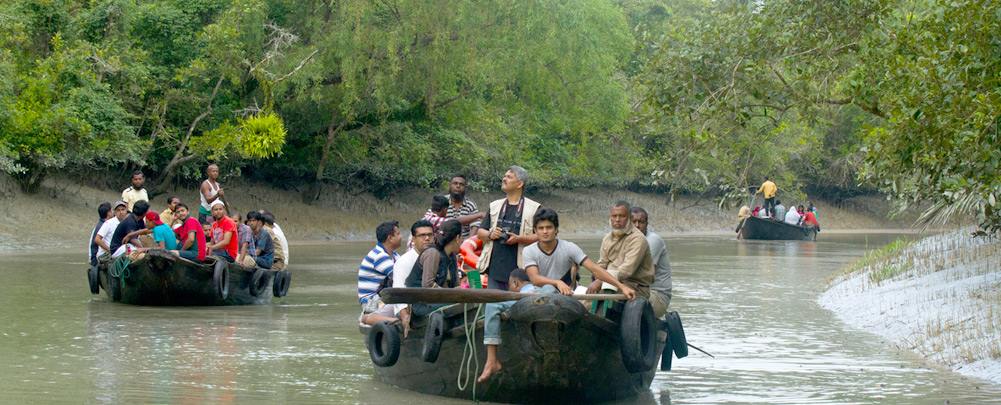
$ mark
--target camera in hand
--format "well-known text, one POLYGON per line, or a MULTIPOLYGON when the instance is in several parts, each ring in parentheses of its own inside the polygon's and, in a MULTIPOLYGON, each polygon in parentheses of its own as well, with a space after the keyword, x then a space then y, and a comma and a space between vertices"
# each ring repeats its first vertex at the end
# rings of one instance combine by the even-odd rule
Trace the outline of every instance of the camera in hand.
POLYGON ((510 237, 511 236, 507 233, 511 231, 512 230, 508 227, 499 227, 502 232, 500 236, 497 240, 501 243, 507 243, 510 237))

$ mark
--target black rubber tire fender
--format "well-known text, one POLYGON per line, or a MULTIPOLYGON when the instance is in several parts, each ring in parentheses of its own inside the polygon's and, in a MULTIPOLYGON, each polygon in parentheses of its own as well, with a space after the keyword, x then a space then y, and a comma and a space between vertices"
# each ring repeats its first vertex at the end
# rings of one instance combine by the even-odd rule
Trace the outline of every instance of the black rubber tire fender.
POLYGON ((376 366, 383 367, 391 367, 396 363, 400 355, 401 339, 399 329, 394 325, 386 321, 382 321, 373 325, 367 338, 367 344, 371 360, 376 366), (385 348, 382 346, 385 342, 385 348))
POLYGON ((100 290, 100 284, 98 266, 93 266, 93 265, 89 267, 87 274, 90 290, 92 294, 99 294, 100 290))
POLYGON ((251 278, 251 281, 248 287, 250 294, 255 297, 258 297, 263 294, 269 285, 268 272, 264 269, 260 268, 256 268, 251 278))
POLYGON ((649 371, 656 365, 657 355, 657 330, 652 308, 646 298, 638 297, 634 300, 626 302, 622 314, 620 326, 620 348, 624 364, 627 370, 632 373, 649 371))
POLYGON ((686 337, 684 331, 680 317, 677 311, 672 311, 666 315, 667 331, 669 335, 671 346, 675 354, 678 359, 685 358, 688 354, 688 349, 686 337))
POLYGON ((274 297, 280 298, 285 296, 287 294, 290 284, 291 277, 289 271, 278 271, 274 272, 273 283, 273 293, 274 297))
POLYGON ((437 360, 441 347, 445 330, 445 323, 443 314, 440 311, 430 314, 423 339, 421 355, 422 360, 429 363, 433 363, 437 360))
POLYGON ((216 260, 213 269, 213 284, 220 299, 225 299, 228 297, 229 289, 229 279, 228 262, 221 258, 216 260))

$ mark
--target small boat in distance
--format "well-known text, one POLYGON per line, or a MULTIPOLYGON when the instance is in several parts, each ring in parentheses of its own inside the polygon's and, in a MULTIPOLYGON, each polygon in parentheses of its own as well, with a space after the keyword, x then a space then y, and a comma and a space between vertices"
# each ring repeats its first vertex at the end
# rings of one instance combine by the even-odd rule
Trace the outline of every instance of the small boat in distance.
POLYGON ((743 222, 740 229, 742 238, 752 240, 795 240, 812 241, 816 240, 817 231, 815 227, 798 226, 775 220, 753 216, 748 216, 743 222))
POLYGON ((98 294, 102 288, 110 301, 138 305, 163 306, 207 306, 267 304, 274 297, 282 297, 287 293, 291 279, 289 271, 276 271, 253 267, 246 268, 208 255, 204 263, 196 263, 182 258, 162 249, 151 249, 136 261, 126 262, 120 259, 108 264, 88 268, 88 279, 92 294, 98 294))
MULTIPOLYGON (((564 295, 533 294, 519 299, 509 310, 501 314, 501 344, 498 348, 498 357, 504 368, 482 383, 474 384, 487 357, 483 342, 483 318, 477 319, 478 304, 457 304, 425 317, 412 320, 409 335, 403 336, 401 322, 380 322, 370 327, 360 326, 378 379, 393 386, 426 394, 499 403, 585 403, 615 401, 635 396, 649 388, 660 360, 662 370, 669 370, 673 351, 679 343, 685 351, 679 357, 687 356, 687 348, 676 312, 669 314, 667 323, 655 318, 648 302, 642 297, 630 302, 612 301, 603 315, 592 313, 578 300, 564 295), (676 327, 669 332, 672 318, 676 327)), ((498 295, 502 294, 525 295, 491 290, 444 291, 447 295, 466 294, 498 295)), ((428 290, 394 288, 383 290, 428 290)))

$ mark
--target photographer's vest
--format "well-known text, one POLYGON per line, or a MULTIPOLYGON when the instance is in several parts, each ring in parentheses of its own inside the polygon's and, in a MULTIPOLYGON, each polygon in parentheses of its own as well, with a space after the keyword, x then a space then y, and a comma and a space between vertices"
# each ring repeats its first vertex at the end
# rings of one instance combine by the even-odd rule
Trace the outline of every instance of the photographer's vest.
MULTIPOLYGON (((528 198, 524 198, 524 206, 522 210, 521 224, 520 228, 519 235, 525 235, 534 234, 534 228, 532 223, 534 215, 540 206, 540 204, 528 198)), ((485 274, 488 270, 494 241, 490 240, 486 240, 477 263, 477 270, 485 274)), ((507 200, 507 197, 491 202, 489 208, 490 222, 492 226, 496 226, 498 222, 501 209, 504 204, 507 200)), ((524 268, 522 254, 523 248, 527 245, 519 244, 518 249, 517 263, 519 267, 524 268)))

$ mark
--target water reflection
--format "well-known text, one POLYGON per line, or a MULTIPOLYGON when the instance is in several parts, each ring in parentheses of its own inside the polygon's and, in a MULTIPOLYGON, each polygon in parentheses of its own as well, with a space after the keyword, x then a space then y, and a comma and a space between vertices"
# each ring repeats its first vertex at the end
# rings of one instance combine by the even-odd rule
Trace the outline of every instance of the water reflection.
MULTIPOLYGON (((405 392, 373 380, 372 366, 357 330, 356 278, 358 261, 372 247, 366 241, 299 246, 293 283, 288 297, 266 306, 215 308, 154 308, 111 304, 87 291, 85 277, 75 255, 8 254, 3 257, 5 282, 0 284, 0 341, 0 386, 4 387, 3 402, 24 403, 75 402, 170 402, 391 403, 446 404, 470 402, 405 392)), ((689 358, 673 361, 673 371, 658 373, 650 391, 626 402, 640 404, 752 402, 767 403, 984 402, 1001 398, 998 387, 934 368, 868 334, 850 330, 815 303, 826 276, 870 247, 892 240, 892 235, 824 235, 819 242, 736 241, 722 237, 667 237, 674 275, 674 297, 671 306, 682 314, 689 341, 717 356, 713 359, 692 350, 689 358)), ((600 239, 570 238, 596 258, 600 239)))

